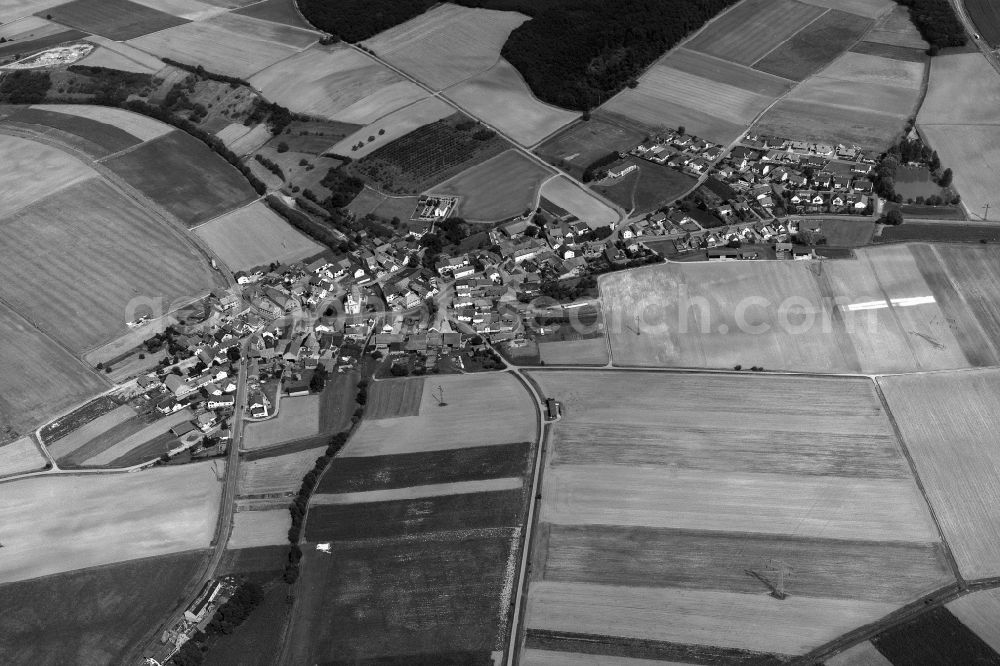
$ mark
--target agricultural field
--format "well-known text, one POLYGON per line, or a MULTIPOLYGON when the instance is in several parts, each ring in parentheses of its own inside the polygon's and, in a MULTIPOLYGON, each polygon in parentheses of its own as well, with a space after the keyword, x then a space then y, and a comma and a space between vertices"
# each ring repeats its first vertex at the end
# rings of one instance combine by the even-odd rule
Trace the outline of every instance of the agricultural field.
POLYGON ((441 90, 486 71, 496 64, 500 56, 500 51, 511 31, 529 18, 521 13, 462 7, 448 3, 435 6, 430 10, 365 41, 364 45, 391 64, 435 90, 441 90))
POLYGON ((834 217, 817 220, 809 220, 806 226, 810 228, 819 228, 827 240, 827 245, 831 247, 861 247, 871 244, 876 227, 867 220, 862 221, 842 219, 834 217))
POLYGON ((282 218, 275 213, 264 202, 256 202, 248 206, 231 212, 196 228, 195 233, 234 271, 245 270, 275 262, 288 264, 320 253, 326 249, 292 227, 282 218))
POLYGON ((967 12, 985 41, 995 48, 1000 45, 1000 8, 986 0, 963 0, 967 12))
POLYGON ((914 241, 960 243, 1000 243, 1000 228, 959 222, 949 223, 907 219, 907 223, 898 227, 884 227, 879 235, 875 237, 875 243, 890 242, 910 242, 914 241))
POLYGON ((563 169, 573 176, 579 179, 590 164, 614 151, 627 151, 645 140, 646 134, 632 127, 608 122, 594 114, 589 121, 574 123, 536 147, 535 152, 546 161, 563 169))
MULTIPOLYGON (((129 40, 129 44, 143 50, 187 64, 208 64, 210 71, 246 79, 263 70, 298 53, 318 39, 316 33, 229 13, 205 20, 182 25, 129 40)), ((268 98, 281 103, 282 99, 274 99, 264 90, 268 98)))
POLYGON ((824 8, 835 9, 873 19, 879 18, 885 15, 897 5, 891 0, 801 0, 802 2, 824 8))
POLYGON ((696 181, 693 177, 669 167, 643 161, 638 158, 630 157, 639 167, 638 171, 621 179, 619 183, 608 186, 592 185, 591 187, 627 209, 634 215, 650 212, 678 199, 695 186, 696 181))
POLYGON ((538 348, 540 359, 547 365, 604 365, 609 362, 607 340, 603 336, 594 338, 575 340, 551 342, 538 342, 538 348))
MULTIPOLYGON (((39 328, 76 351, 87 350, 126 330, 125 321, 143 313, 131 311, 135 307, 167 310, 174 301, 206 293, 216 286, 217 279, 196 247, 169 226, 116 191, 105 180, 88 180, 62 189, 0 220, 5 237, 18 240, 0 247, 0 292, 7 303, 26 315, 39 328), (66 326, 66 312, 74 312, 73 326, 66 326), (82 253, 90 259, 82 265, 79 259, 82 253), (41 256, 47 257, 44 266, 36 261, 41 256)), ((7 183, 23 183, 29 191, 33 184, 16 177, 7 183)))
POLYGON ((5 434, 25 433, 108 388, 103 379, 66 352, 19 315, 4 305, 0 305, 0 338, 5 342, 0 348, 0 367, 4 368, 0 381, 0 426, 5 434))
MULTIPOLYGON (((992 110, 1000 101, 1000 78, 980 53, 937 56, 932 59, 927 95, 920 109, 917 119, 921 129, 928 125, 990 125, 999 123, 992 110), (975 95, 969 95, 968 81, 976 81, 975 95)), ((933 142, 936 149, 946 147, 933 142)))
POLYGON ((563 415, 548 440, 538 537, 534 548, 526 618, 527 644, 566 632, 615 647, 615 656, 645 656, 636 648, 670 644, 689 661, 725 650, 747 650, 785 658, 803 653, 951 582, 945 551, 872 383, 866 379, 663 374, 605 371, 541 370, 529 372, 544 394, 563 403, 563 415), (784 567, 786 600, 779 602, 766 595, 767 585, 744 571, 749 568, 775 585, 777 566, 784 567))
POLYGON ((447 89, 446 96, 472 115, 500 131, 521 145, 533 146, 559 130, 577 118, 580 114, 546 104, 535 98, 518 71, 508 62, 501 58, 492 68, 480 75, 447 89))
POLYGON ((924 64, 859 53, 847 52, 817 75, 809 78, 768 111, 755 126, 757 131, 802 139, 812 139, 835 143, 856 144, 882 151, 897 140, 908 117, 913 116, 920 100, 924 64))
POLYGON ((730 9, 713 20, 693 38, 684 44, 686 48, 744 65, 751 65, 762 58, 770 51, 823 14, 824 9, 792 0, 747 0, 730 9))
POLYGON ((920 124, 920 131, 938 152, 942 163, 953 170, 954 181, 951 187, 961 195, 961 205, 970 219, 985 219, 987 203, 993 209, 998 203, 996 196, 996 183, 1000 175, 1000 125, 960 125, 942 124, 928 125, 920 124))
POLYGON ((871 642, 884 657, 893 665, 921 663, 930 664, 991 664, 1000 663, 1000 655, 994 651, 972 631, 960 622, 947 608, 937 607, 919 615, 914 619, 895 626, 873 637, 871 642))
MULTIPOLYGON (((389 192, 418 192, 460 173, 510 148, 510 144, 463 114, 449 113, 443 118, 423 125, 388 143, 377 140, 377 134, 368 135, 376 140, 378 148, 354 166, 355 170, 368 181, 389 192)), ((442 102, 435 100, 427 100, 414 106, 431 106, 431 112, 442 102)), ((412 115, 411 106, 393 115, 404 114, 412 115)), ((345 146, 352 156, 367 150, 351 151, 351 146, 345 146)), ((413 211, 411 207, 406 214, 407 219, 413 211)))
POLYGON ((863 43, 872 43, 888 45, 911 49, 923 52, 930 46, 920 35, 909 16, 908 8, 904 6, 895 6, 879 20, 870 32, 864 38, 863 43))
MULTIPOLYGON (((148 442, 168 432, 169 429, 193 418, 193 414, 189 409, 185 409, 153 422, 139 417, 135 417, 117 424, 74 449, 67 455, 56 459, 59 466, 74 467, 116 466, 115 461, 148 442)), ((152 455, 138 463, 153 459, 158 455, 152 455)), ((77 439, 71 435, 69 439, 77 439)))
POLYGON ((291 516, 286 506, 278 509, 262 510, 238 511, 234 514, 233 527, 227 545, 228 549, 239 549, 287 544, 289 530, 291 526, 291 516))
POLYGON ((426 98, 415 102, 383 117, 371 124, 360 128, 346 136, 329 149, 335 154, 347 156, 353 159, 360 159, 421 127, 455 114, 455 108, 437 98, 426 98), (357 144, 364 144, 358 149, 357 144))
MULTIPOLYGON (((164 68, 164 64, 159 58, 121 42, 114 41, 100 36, 93 35, 88 38, 88 41, 100 46, 79 63, 86 65, 106 66, 124 71, 153 74, 164 68)), ((110 110, 112 107, 101 107, 110 110)))
POLYGON ((155 203, 179 218, 190 227, 227 212, 256 198, 256 194, 240 172, 195 138, 181 131, 174 131, 122 155, 105 160, 103 164, 155 203))
POLYGON ((69 41, 74 41, 86 37, 86 33, 77 30, 67 29, 63 26, 34 16, 26 16, 15 21, 0 25, 0 37, 5 43, 0 44, 0 61, 11 60, 29 55, 34 52, 69 41))
POLYGON ((282 443, 314 436, 319 434, 319 422, 320 400, 319 394, 292 398, 281 397, 277 417, 255 423, 247 423, 243 444, 245 450, 252 451, 269 447, 282 443))
MULTIPOLYGON (((534 440, 536 427, 534 409, 527 392, 512 375, 505 373, 477 373, 464 375, 439 375, 424 383, 418 415, 371 420, 366 417, 339 455, 343 458, 426 452, 534 440), (445 406, 438 405, 438 386, 443 389, 445 406), (477 424, 472 430, 469 423, 477 424)), ((409 409, 386 406, 383 413, 399 413, 409 409)), ((402 391, 397 399, 404 403, 410 401, 402 391)))
POLYGON ((5 638, 0 644, 0 662, 8 664, 99 664, 126 663, 128 653, 134 649, 155 623, 163 619, 190 594, 197 591, 190 588, 209 551, 192 550, 176 554, 141 559, 4 585, 0 589, 0 634, 5 638))
POLYGON ((458 195, 462 197, 455 214, 472 221, 499 221, 516 216, 536 206, 540 187, 551 174, 544 167, 529 159, 516 150, 511 149, 468 169, 430 189, 433 193, 458 195))
POLYGON ((305 29, 313 29, 310 25, 302 19, 294 4, 288 0, 264 0, 233 11, 233 13, 258 19, 271 21, 305 29))
POLYGON ((298 490, 306 473, 313 467, 317 459, 325 453, 325 447, 317 447, 293 453, 249 460, 242 464, 239 471, 238 494, 242 496, 293 493, 298 490))
POLYGON ((423 395, 425 378, 420 377, 392 380, 386 380, 375 382, 371 387, 365 409, 365 419, 376 419, 393 418, 418 415, 423 395))
POLYGON ((90 442, 102 436, 116 427, 135 418, 136 414, 135 410, 126 404, 98 416, 70 432, 54 440, 48 437, 45 438, 47 449, 50 455, 57 460, 64 459, 76 452, 90 442))
POLYGON ((1000 373, 984 370, 955 373, 887 377, 878 379, 900 429, 904 445, 908 449, 963 576, 969 580, 1000 575, 1000 539, 992 527, 999 519, 996 494, 997 480, 1000 476, 1000 454, 995 448, 996 414, 1000 404, 1000 373))
POLYGON ((200 21, 226 12, 225 8, 197 0, 132 0, 138 4, 153 8, 190 21, 200 21))
POLYGON ((232 152, 241 156, 248 155, 257 150, 271 139, 272 135, 266 124, 260 123, 250 128, 240 123, 235 123, 228 125, 216 134, 232 152))
POLYGON ((995 651, 1000 653, 1000 595, 1000 589, 994 588, 973 593, 955 600, 947 604, 947 609, 967 627, 995 651))
POLYGON ((470 481, 459 481, 437 484, 424 484, 402 488, 341 493, 324 493, 314 495, 311 501, 314 506, 345 506, 372 503, 380 503, 421 499, 438 498, 446 496, 463 496, 475 493, 486 493, 503 491, 520 490, 525 483, 520 476, 502 478, 470 481))
POLYGON ((636 88, 627 88, 600 107, 603 112, 626 118, 648 128, 684 126, 688 132, 715 142, 728 143, 738 137, 749 123, 772 102, 791 88, 792 82, 738 65, 715 59, 682 48, 669 54, 650 68, 640 77, 636 88))
POLYGON ((43 469, 48 465, 48 461, 43 455, 31 437, 23 437, 10 443, 0 445, 0 478, 43 469))
POLYGON ((0 511, 5 527, 3 560, 0 564, 0 582, 11 582, 95 566, 207 547, 214 532, 223 487, 213 471, 213 463, 199 463, 184 466, 159 468, 139 473, 72 476, 47 476, 7 482, 0 497, 0 511), (23 520, 26 512, 32 516, 30 521, 23 520), (45 510, 55 505, 60 511, 45 510))
POLYGON ((0 164, 0 177, 6 183, 17 183, 18 187, 5 187, 0 194, 0 207, 7 215, 63 188, 96 177, 96 172, 81 161, 57 148, 19 137, 0 135, 0 148, 5 158, 0 164))
POLYGON ((835 9, 831 9, 798 32, 766 56, 754 64, 755 69, 800 82, 825 66, 860 39, 871 26, 873 22, 869 19, 835 9))
POLYGON ((996 305, 983 286, 997 277, 989 259, 997 254, 994 249, 920 245, 898 245, 856 250, 857 259, 757 264, 669 264, 602 276, 600 283, 615 365, 733 368, 737 365, 805 371, 882 373, 992 365, 1000 359, 990 340, 1000 325, 996 305))
POLYGON ((428 96, 422 88, 404 79, 365 54, 345 46, 326 47, 314 46, 261 71, 250 79, 251 85, 262 91, 265 97, 297 112, 343 122, 366 125, 385 115, 428 96))
POLYGON ((554 204, 586 223, 592 228, 604 227, 616 222, 620 219, 619 213, 599 200, 582 187, 565 177, 558 177, 546 181, 542 187, 540 195, 554 204))
POLYGON ((164 12, 126 0, 74 0, 70 2, 52 7, 41 13, 48 19, 88 33, 92 33, 118 41, 124 41, 184 24, 188 21, 164 12))
POLYGON ((94 160, 139 144, 140 140, 129 133, 113 125, 77 116, 45 110, 39 108, 21 107, 4 118, 4 122, 19 128, 24 127, 30 130, 44 134, 47 138, 71 146, 94 160))
POLYGON ((892 664, 874 647, 870 641, 865 641, 825 661, 826 666, 892 666, 892 664))

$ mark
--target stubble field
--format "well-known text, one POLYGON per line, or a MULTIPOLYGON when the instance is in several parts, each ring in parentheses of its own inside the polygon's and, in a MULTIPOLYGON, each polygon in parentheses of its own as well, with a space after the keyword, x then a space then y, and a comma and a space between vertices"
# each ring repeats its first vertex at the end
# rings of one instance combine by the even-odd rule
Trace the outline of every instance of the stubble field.
POLYGON ((824 13, 824 9, 792 0, 749 0, 739 4, 712 22, 693 39, 686 43, 686 48, 745 65, 751 65, 774 48, 824 13))
POLYGON ((169 133, 174 130, 172 126, 149 117, 117 108, 82 104, 41 104, 28 107, 32 110, 56 113, 93 121, 100 123, 111 130, 123 131, 135 137, 136 142, 149 141, 169 133))
POLYGON ((50 476, 7 482, 0 497, 0 515, 5 526, 4 557, 0 565, 0 582, 11 582, 104 564, 207 547, 213 535, 222 489, 210 462, 176 467, 169 467, 131 474, 68 476, 50 476))
POLYGON ((475 117, 495 127, 521 145, 533 146, 579 117, 579 113, 566 110, 540 102, 532 93, 518 71, 502 57, 496 64, 484 73, 445 90, 445 95, 475 117))
POLYGON ((23 437, 5 445, 0 445, 0 478, 43 469, 49 463, 31 437, 23 437))
POLYGON ((274 262, 288 264, 321 253, 324 248, 292 227, 262 202, 255 202, 249 206, 229 213, 199 227, 195 231, 224 262, 235 271, 248 269, 274 262))
POLYGON ((797 81, 803 80, 829 63, 859 40, 872 25, 872 20, 835 9, 831 9, 798 32, 766 56, 754 64, 755 69, 797 81))
POLYGON ((1000 518, 997 506, 997 488, 1000 477, 1000 456, 995 445, 996 415, 1000 407, 1000 374, 990 370, 972 372, 886 377, 879 380, 908 449, 963 576, 969 580, 1000 575, 1000 541, 994 528, 1000 518))
POLYGON ((238 488, 237 492, 241 496, 269 494, 283 494, 296 492, 301 485, 304 475, 314 467, 316 459, 324 454, 326 447, 317 447, 289 454, 249 460, 240 466, 238 488))
POLYGON ((96 172, 81 161, 56 148, 23 138, 0 134, 0 148, 5 158, 0 164, 0 177, 6 183, 17 183, 18 187, 5 187, 0 195, 0 206, 9 215, 21 208, 73 184, 96 177, 96 172))
POLYGON ((720 650, 748 650, 784 658, 805 652, 950 582, 945 556, 932 521, 870 380, 538 370, 530 373, 545 395, 563 402, 563 415, 551 434, 543 479, 539 534, 533 552, 526 621, 528 645, 545 637, 556 650, 564 633, 596 640, 619 656, 643 656, 635 641, 649 647, 672 645, 675 654, 706 658, 720 650), (787 599, 779 602, 768 596, 766 584, 745 572, 752 569, 774 585, 779 567, 784 568, 787 599))
POLYGON ((456 214, 466 219, 474 221, 499 221, 522 214, 525 210, 534 208, 543 182, 552 175, 547 169, 512 148, 427 190, 436 194, 446 194, 461 195, 461 199, 456 214))
POLYGON ((414 18, 381 33, 366 41, 365 45, 391 64, 436 90, 441 90, 487 70, 495 65, 500 56, 500 51, 511 31, 528 19, 525 15, 513 12, 473 9, 450 4, 441 4, 414 18))
POLYGON ((266 510, 237 511, 234 515, 232 532, 226 547, 232 549, 252 548, 281 545, 287 543, 289 530, 291 526, 291 515, 286 507, 266 510))

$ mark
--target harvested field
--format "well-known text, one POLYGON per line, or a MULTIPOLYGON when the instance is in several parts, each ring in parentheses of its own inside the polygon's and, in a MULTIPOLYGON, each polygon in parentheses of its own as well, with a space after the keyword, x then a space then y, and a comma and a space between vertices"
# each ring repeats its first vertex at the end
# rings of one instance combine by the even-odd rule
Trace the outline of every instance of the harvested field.
POLYGON ((795 84, 791 81, 755 70, 747 66, 736 64, 683 48, 671 50, 661 61, 660 64, 696 77, 707 79, 726 86, 736 87, 765 97, 776 98, 787 92, 795 84))
POLYGON ((618 221, 620 217, 618 213, 589 193, 586 189, 564 177, 559 177, 547 181, 543 186, 540 194, 553 203, 586 223, 592 228, 597 228, 607 226, 618 221))
MULTIPOLYGON (((164 68, 164 62, 153 55, 124 43, 93 35, 87 40, 102 47, 96 49, 85 59, 80 63, 85 65, 112 66, 110 65, 100 65, 100 60, 110 58, 110 62, 117 62, 116 57, 122 58, 132 64, 121 63, 117 68, 126 71, 135 71, 141 73, 154 73, 164 68), (92 62, 90 58, 96 58, 98 62, 92 62)), ((102 107, 111 111, 111 107, 102 107)))
POLYGON ((961 204, 971 219, 982 219, 987 202, 992 207, 996 205, 996 184, 1000 174, 1000 125, 980 125, 920 124, 920 131, 938 152, 943 163, 953 170, 954 182, 952 186, 962 197, 961 204))
POLYGON ((839 10, 874 19, 878 18, 886 14, 897 5, 891 0, 800 0, 807 4, 819 7, 839 10))
POLYGON ((986 0, 963 0, 965 8, 983 39, 995 48, 1000 45, 1000 8, 986 0))
POLYGON ((627 151, 643 141, 646 134, 638 129, 608 122, 594 115, 589 121, 574 123, 535 148, 535 152, 548 162, 559 166, 576 178, 580 178, 588 165, 614 151, 627 151))
POLYGON ((0 134, 0 151, 5 156, 0 165, 0 178, 6 183, 17 183, 18 187, 5 187, 0 194, 0 209, 9 215, 26 206, 61 189, 96 176, 96 172, 79 160, 56 148, 23 138, 0 134))
POLYGON ((43 455, 31 437, 23 437, 8 444, 0 445, 0 477, 4 477, 43 469, 48 465, 48 461, 43 455))
POLYGON ((136 416, 135 410, 127 405, 123 405, 90 421, 63 437, 49 444, 47 448, 50 455, 58 460, 67 457, 89 442, 121 424, 132 419, 136 416))
POLYGON ((250 81, 253 86, 260 89, 267 98, 285 106, 293 111, 349 123, 368 124, 385 115, 426 97, 427 93, 418 86, 405 80, 367 55, 345 46, 329 47, 316 46, 301 52, 257 74, 250 81))
POLYGON ((810 538, 849 539, 877 542, 887 540, 931 542, 937 538, 935 527, 914 483, 908 479, 838 479, 835 484, 830 480, 761 473, 744 474, 665 469, 629 468, 613 464, 595 465, 554 466, 545 478, 548 498, 540 519, 554 523, 592 525, 604 524, 727 531, 752 531, 764 534, 810 538), (628 486, 628 494, 621 493, 628 486))
POLYGON ((247 424, 242 448, 250 451, 265 448, 286 442, 309 437, 319 434, 319 417, 320 399, 319 394, 293 398, 283 397, 280 402, 277 417, 260 422, 247 424))
POLYGON ((242 496, 254 495, 294 493, 298 490, 306 473, 313 468, 317 459, 325 453, 325 447, 319 447, 280 456, 275 456, 244 462, 239 470, 238 494, 242 496))
POLYGON ((0 59, 11 61, 45 49, 65 43, 77 41, 87 37, 87 33, 71 29, 64 29, 60 26, 56 26, 60 29, 52 34, 34 38, 9 41, 0 45, 0 59))
POLYGON ((374 383, 371 388, 366 406, 365 419, 377 419, 401 417, 418 415, 424 388, 424 377, 395 380, 385 380, 374 383))
POLYGON ((287 508, 259 511, 238 511, 234 515, 232 532, 226 548, 233 549, 279 545, 287 543, 289 530, 291 526, 291 517, 287 508))
POLYGON ((124 41, 144 35, 187 23, 187 21, 167 13, 126 0, 75 0, 50 8, 43 13, 46 18, 83 31, 96 34, 118 41, 124 41))
POLYGON ((382 657, 395 663, 433 663, 490 664, 490 653, 503 649, 506 632, 505 566, 510 556, 512 533, 506 530, 491 534, 476 533, 460 539, 446 536, 375 543, 333 543, 332 557, 307 550, 303 563, 303 592, 296 600, 290 625, 290 663, 325 663, 331 660, 361 660, 382 657))
MULTIPOLYGON (((98 47, 78 63, 83 66, 98 67, 142 74, 155 74, 161 67, 150 67, 137 60, 128 57, 111 49, 98 47)), ((162 67, 163 63, 156 59, 162 67)))
POLYGON ((874 647, 870 641, 865 641, 825 661, 828 666, 892 666, 892 664, 874 647))
POLYGON ((984 226, 959 222, 952 223, 907 219, 907 224, 897 227, 885 227, 875 239, 875 243, 892 242, 911 242, 915 241, 928 242, 969 243, 1000 243, 1000 227, 984 226))
MULTIPOLYGON (((193 418, 193 414, 188 408, 160 419, 148 425, 138 420, 123 423, 116 428, 117 432, 111 431, 104 436, 99 436, 77 451, 64 462, 68 464, 91 467, 109 465, 138 447, 167 433, 172 428, 193 418), (114 433, 120 436, 107 436, 114 433)), ((158 456, 153 455, 146 460, 151 460, 158 456)))
POLYGON ((855 43, 871 26, 873 22, 868 18, 832 9, 794 35, 777 48, 754 64, 755 69, 800 82, 829 63, 855 43))
POLYGON ((86 117, 81 114, 69 114, 62 111, 63 105, 54 105, 59 111, 39 106, 20 108, 5 119, 9 122, 39 126, 43 128, 42 132, 51 134, 51 138, 57 141, 64 141, 93 158, 97 159, 139 144, 142 140, 110 122, 102 122, 86 117), (49 133, 48 128, 56 131, 49 133))
POLYGON ((364 419, 351 439, 341 452, 341 457, 370 456, 437 451, 532 440, 536 437, 535 413, 528 393, 512 375, 505 373, 477 373, 465 375, 439 375, 425 385, 418 416, 374 420, 364 419), (444 388, 446 406, 440 407, 434 395, 439 385, 444 388), (469 423, 476 423, 474 431, 470 429, 469 423))
POLYGON ((502 58, 485 73, 446 90, 447 96, 473 116, 496 128, 516 142, 525 146, 533 146, 579 117, 579 113, 564 110, 544 103, 535 98, 519 73, 509 62, 502 58))
POLYGON ((0 645, 0 662, 8 664, 102 664, 127 663, 129 653, 152 627, 185 601, 185 594, 194 594, 196 590, 189 589, 209 551, 189 551, 173 555, 147 558, 5 585, 0 590, 0 633, 5 639, 0 645))
POLYGON ((0 426, 13 428, 17 433, 26 433, 108 388, 103 380, 17 314, 4 305, 0 305, 0 338, 4 343, 0 348, 0 367, 5 368, 0 378, 0 426))
POLYGON ((712 21, 692 39, 685 44, 686 48, 749 66, 764 56, 777 45, 790 37, 823 14, 824 9, 791 0, 749 0, 737 5, 712 21))
POLYGON ((255 126, 248 131, 232 139, 227 145, 232 151, 238 155, 248 155, 257 150, 271 139, 272 135, 266 124, 262 123, 255 126))
POLYGON ((526 474, 531 446, 528 442, 475 447, 433 452, 362 457, 340 457, 324 476, 316 490, 317 493, 358 493, 405 488, 422 484, 445 484, 506 478, 526 474))
POLYGON ((165 12, 178 17, 193 21, 199 21, 207 19, 225 12, 224 8, 219 7, 196 0, 133 0, 135 3, 165 12))
MULTIPOLYGON (((160 314, 181 298, 186 300, 214 289, 217 279, 195 247, 166 224, 114 190, 105 180, 89 180, 64 188, 0 221, 0 231, 15 242, 0 247, 0 291, 7 302, 28 316, 34 324, 75 351, 87 350, 126 330, 124 322, 144 313, 160 314), (75 312, 73 327, 65 325, 66 312, 75 312), (47 257, 43 266, 36 261, 41 256, 47 257), (79 256, 88 256, 88 261, 81 264, 79 256)), ((13 177, 7 183, 23 183, 30 191, 32 184, 13 177)))
POLYGON ((896 6, 881 19, 865 37, 865 43, 877 43, 925 51, 929 46, 920 35, 910 18, 908 8, 904 6, 896 6))
POLYGON ((539 342, 538 347, 541 360, 548 365, 604 365, 609 362, 607 340, 602 336, 595 338, 554 342, 539 342))
POLYGON ((995 651, 1000 652, 1000 589, 991 589, 973 593, 955 600, 947 604, 947 609, 960 621, 995 651))
POLYGON ((446 3, 438 5, 408 21, 387 30, 366 41, 365 45, 391 64, 436 90, 441 90, 490 69, 498 62, 501 49, 512 30, 529 18, 521 13, 468 8, 446 3))
POLYGON ((242 174, 197 139, 181 131, 174 131, 122 155, 106 160, 104 164, 151 200, 179 218, 190 227, 215 217, 256 199, 256 195, 242 174))
POLYGON ((651 660, 626 657, 616 657, 607 655, 564 652, 540 649, 526 649, 522 651, 519 663, 525 666, 686 666, 680 662, 668 662, 660 660, 651 660))
POLYGON ((455 214, 472 221, 498 221, 513 217, 535 207, 541 186, 551 174, 543 167, 516 151, 512 149, 468 169, 448 180, 429 189, 436 194, 451 194, 462 196, 455 214))
POLYGON ((462 481, 439 484, 426 484, 393 489, 331 494, 317 493, 311 498, 312 506, 332 506, 419 499, 458 495, 470 495, 474 493, 520 490, 524 482, 520 476, 472 481, 462 481))
POLYGON ((895 60, 877 56, 849 52, 844 54, 819 74, 816 78, 831 79, 847 82, 853 82, 863 86, 867 84, 883 84, 915 91, 914 95, 918 94, 923 78, 924 68, 921 64, 895 60))
POLYGON ((311 30, 312 28, 299 14, 293 0, 264 0, 236 10, 233 13, 292 26, 311 30))
MULTIPOLYGON (((782 262, 752 266, 734 266, 698 264, 667 265, 604 276, 600 283, 615 364, 731 368, 737 365, 803 370, 885 372, 954 368, 997 363, 992 347, 981 342, 980 326, 997 327, 993 301, 985 298, 972 309, 954 291, 971 297, 975 273, 951 287, 945 272, 963 271, 968 261, 943 248, 915 245, 856 249, 857 259, 829 260, 820 264, 792 265, 782 262), (637 335, 635 319, 638 314, 641 335, 637 335), (944 312, 956 323, 946 323, 944 312)), ((991 248, 977 248, 976 258, 985 262, 991 248)), ((993 275, 988 263, 976 264, 984 275, 993 275)))
POLYGON ((371 124, 360 128, 332 146, 331 150, 334 154, 348 156, 354 159, 359 159, 422 126, 455 114, 455 108, 437 98, 422 99, 380 118, 371 124), (363 144, 362 148, 352 149, 359 143, 363 144), (369 141, 368 137, 374 137, 375 141, 369 141))
POLYGON ((880 602, 806 598, 790 596, 779 604, 765 594, 738 594, 715 591, 697 591, 669 588, 635 588, 577 583, 557 583, 538 581, 530 586, 526 625, 535 629, 668 641, 676 643, 735 648, 790 655, 803 653, 859 626, 872 622, 895 609, 894 605, 880 602), (720 617, 730 624, 724 632, 719 629, 720 617))
POLYGON ((320 400, 319 415, 319 429, 321 435, 328 435, 332 433, 345 431, 351 428, 353 415, 358 406, 355 401, 357 394, 357 387, 360 380, 360 373, 353 371, 344 373, 339 373, 327 379, 324 390, 319 396, 320 400))
POLYGON ((644 527, 544 525, 544 572, 538 572, 546 581, 636 587, 665 587, 698 590, 722 590, 735 593, 756 594, 763 590, 760 582, 744 572, 771 558, 779 559, 788 567, 785 588, 789 596, 859 600, 903 604, 952 583, 943 547, 939 544, 911 543, 878 543, 827 539, 781 538, 752 533, 692 531, 644 527))
POLYGON ((510 527, 518 527, 522 518, 522 488, 461 495, 447 495, 373 502, 361 504, 314 504, 310 507, 305 538, 309 542, 372 539, 387 539, 425 535, 435 532, 510 527))
POLYGON ((0 564, 0 582, 10 582, 43 576, 70 570, 207 547, 213 535, 222 488, 211 468, 214 463, 200 463, 183 466, 158 468, 140 473, 74 476, 50 476, 7 482, 0 497, 0 511, 5 527, 3 560, 0 564), (30 521, 21 520, 27 513, 33 517, 30 521), (58 511, 46 510, 58 506, 58 511))
MULTIPOLYGON (((273 23, 230 14, 224 14, 211 19, 179 26, 130 40, 129 44, 143 50, 187 64, 210 63, 212 71, 246 79, 260 71, 292 56, 317 38, 314 34, 273 23)), ((281 99, 275 99, 265 92, 268 98, 283 103, 281 99)))
MULTIPOLYGON (((931 69, 927 95, 918 115, 918 123, 922 129, 927 125, 995 125, 1000 124, 993 110, 1000 102, 1000 78, 980 53, 941 56, 931 59, 931 69), (969 95, 968 81, 976 81, 975 95, 969 95)), ((937 150, 946 149, 946 142, 930 141, 937 150)), ((945 163, 953 168, 960 167, 959 161, 945 163)))
POLYGON ((234 271, 249 269, 275 262, 284 264, 291 263, 321 253, 324 248, 292 227, 282 218, 276 214, 264 202, 255 202, 249 206, 233 211, 197 228, 195 232, 234 271))
POLYGON ((1000 409, 1000 373, 993 371, 969 371, 961 373, 885 377, 879 380, 902 435, 963 576, 969 580, 1000 575, 1000 537, 993 528, 1000 518, 997 507, 997 481, 1000 477, 1000 454, 995 445, 996 415, 1000 409))
POLYGON ((8 41, 22 41, 47 37, 65 30, 63 26, 35 16, 26 16, 13 21, 0 24, 0 37, 8 41))
POLYGON ((849 52, 878 56, 906 62, 924 63, 928 63, 928 57, 924 50, 901 46, 865 41, 861 41, 851 48, 849 52))
MULTIPOLYGON (((874 111, 867 111, 853 107, 829 106, 825 103, 788 99, 784 99, 770 109, 752 128, 757 132, 781 136, 794 136, 803 141, 827 141, 861 145, 877 151, 883 150, 896 141, 902 133, 903 123, 898 116, 874 111)), ((846 83, 835 86, 841 90, 847 88, 846 83)))

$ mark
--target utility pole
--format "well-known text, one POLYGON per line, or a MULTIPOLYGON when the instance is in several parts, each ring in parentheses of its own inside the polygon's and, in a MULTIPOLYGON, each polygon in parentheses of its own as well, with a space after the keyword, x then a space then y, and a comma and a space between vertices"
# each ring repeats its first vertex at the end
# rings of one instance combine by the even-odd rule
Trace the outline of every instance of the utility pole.
POLYGON ((438 392, 437 398, 438 402, 438 406, 441 407, 446 406, 444 399, 444 395, 443 388, 440 384, 437 388, 438 392))
POLYGON ((984 221, 988 221, 988 214, 990 206, 990 204, 986 203, 984 207, 985 211, 984 216, 984 221))

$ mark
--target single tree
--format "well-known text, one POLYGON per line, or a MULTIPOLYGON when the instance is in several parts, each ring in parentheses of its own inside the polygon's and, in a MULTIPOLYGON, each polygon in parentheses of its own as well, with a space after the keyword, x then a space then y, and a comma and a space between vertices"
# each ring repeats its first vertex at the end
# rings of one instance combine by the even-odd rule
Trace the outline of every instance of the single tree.
POLYGON ((939 183, 940 187, 949 187, 952 183, 953 177, 952 168, 946 168, 943 172, 940 178, 939 183))
POLYGON ((894 208, 889 210, 884 217, 884 224, 893 226, 897 226, 903 223, 903 217, 901 211, 898 209, 894 208))

